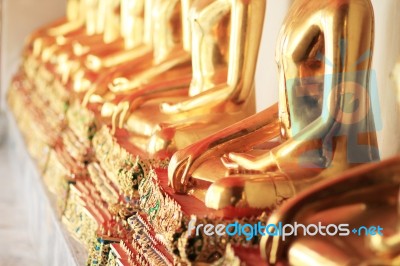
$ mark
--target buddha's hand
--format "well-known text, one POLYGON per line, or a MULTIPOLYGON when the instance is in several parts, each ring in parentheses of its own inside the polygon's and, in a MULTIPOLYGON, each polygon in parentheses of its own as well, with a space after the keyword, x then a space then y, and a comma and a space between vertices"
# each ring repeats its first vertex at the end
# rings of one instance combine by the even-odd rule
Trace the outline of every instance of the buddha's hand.
POLYGON ((196 143, 188 147, 175 152, 171 159, 169 164, 168 171, 169 185, 173 188, 175 192, 180 193, 185 193, 194 185, 193 183, 192 174, 196 169, 208 156, 207 150, 208 152, 207 144, 200 142, 196 143))
POLYGON ((176 193, 186 193, 191 185, 191 179, 189 173, 190 166, 192 165, 193 160, 191 156, 187 156, 180 154, 175 153, 170 162, 168 168, 168 181, 169 185, 173 188, 176 193))

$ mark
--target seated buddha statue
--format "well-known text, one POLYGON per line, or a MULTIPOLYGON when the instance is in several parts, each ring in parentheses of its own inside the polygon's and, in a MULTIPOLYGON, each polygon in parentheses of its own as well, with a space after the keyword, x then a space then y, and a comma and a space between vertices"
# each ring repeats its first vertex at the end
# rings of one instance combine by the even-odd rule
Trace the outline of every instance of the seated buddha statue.
POLYGON ((87 11, 86 6, 86 2, 83 0, 69 0, 67 3, 67 11, 66 18, 63 18, 49 24, 37 30, 27 38, 23 53, 24 57, 24 70, 33 78, 40 63, 40 57, 44 48, 52 45, 55 43, 63 43, 65 37, 70 36, 78 35, 84 32, 86 20, 85 16, 87 11))
MULTIPOLYGON (((64 40, 63 44, 56 44, 44 50, 42 54, 42 59, 48 63, 46 67, 51 69, 54 64, 56 66, 54 67, 56 74, 63 73, 70 73, 78 66, 80 61, 83 60, 84 56, 90 52, 96 54, 107 54, 113 51, 121 49, 123 46, 123 38, 121 38, 119 29, 120 23, 120 0, 109 0, 105 1, 99 1, 95 7, 98 16, 94 16, 91 11, 87 10, 87 24, 86 22, 87 30, 82 34, 64 40)), ((65 80, 67 76, 63 79, 65 80)))
POLYGON ((140 90, 130 95, 115 108, 120 114, 116 122, 119 127, 123 127, 131 133, 132 142, 137 146, 152 156, 169 157, 176 149, 180 149, 222 128, 254 113, 255 109, 254 96, 254 75, 265 10, 265 1, 220 1, 198 0, 193 3, 189 14, 191 31, 192 74, 190 86, 180 86, 176 84, 161 86, 156 90, 140 90))
POLYGON ((67 11, 67 15, 71 18, 72 22, 60 25, 59 27, 53 27, 49 29, 45 28, 32 35, 28 40, 33 40, 27 44, 33 43, 32 44, 35 56, 39 56, 43 59, 48 59, 51 54, 65 46, 68 47, 68 44, 73 43, 79 40, 84 43, 85 41, 92 44, 98 42, 103 37, 102 34, 105 30, 105 22, 110 16, 109 14, 113 11, 110 5, 116 1, 112 0, 103 1, 95 0, 79 0, 79 2, 72 0, 68 2, 67 11), (88 36, 96 36, 96 38, 88 38, 88 36), (40 37, 39 33, 46 34, 40 37))
MULTIPOLYGON (((321 231, 314 236, 305 236, 304 231, 298 231, 296 236, 286 236, 285 239, 275 234, 272 230, 262 238, 260 246, 262 255, 269 265, 282 264, 297 265, 398 265, 400 261, 399 200, 399 189, 400 157, 396 156, 376 164, 364 165, 347 171, 333 179, 318 184, 284 203, 268 220, 268 224, 289 224, 294 225, 295 222, 308 226, 322 224, 321 231)), ((314 232, 314 228, 307 231, 314 232)))
POLYGON ((79 68, 72 76, 72 86, 75 91, 79 92, 89 90, 89 88, 103 73, 103 76, 109 74, 107 70, 115 67, 126 62, 130 62, 145 54, 149 55, 151 50, 150 41, 144 37, 145 19, 145 4, 148 10, 151 10, 152 1, 147 1, 146 5, 144 0, 135 1, 125 0, 121 0, 120 29, 120 34, 124 41, 123 49, 115 51, 109 54, 97 54, 89 53, 80 63, 79 68))
POLYGON ((71 76, 71 83, 70 85, 75 92, 88 94, 87 99, 83 101, 85 106, 89 97, 96 92, 101 91, 101 88, 107 88, 108 84, 115 78, 122 75, 126 72, 131 71, 141 65, 144 64, 150 65, 152 57, 152 38, 151 34, 154 22, 151 18, 154 7, 155 1, 145 1, 141 0, 137 1, 121 0, 121 9, 120 34, 124 41, 124 45, 122 49, 116 50, 111 53, 103 54, 89 52, 81 61, 76 70, 71 76))
MULTIPOLYGON (((125 74, 133 76, 135 72, 137 76, 149 74, 141 82, 150 84, 143 85, 143 89, 155 89, 166 86, 168 78, 181 86, 189 84, 190 78, 180 78, 180 75, 191 74, 190 56, 186 50, 187 45, 181 43, 187 41, 188 31, 186 26, 181 25, 187 21, 183 18, 188 11, 189 1, 136 1, 138 5, 127 5, 132 11, 122 16, 121 33, 125 39, 134 37, 130 35, 139 33, 136 46, 126 52, 124 58, 120 57, 123 53, 116 53, 106 57, 98 58, 101 62, 100 67, 95 69, 88 66, 82 66, 74 78, 74 89, 69 100, 70 105, 66 114, 69 129, 64 132, 64 140, 72 150, 76 150, 73 154, 79 154, 79 158, 86 157, 88 148, 95 133, 103 123, 109 126, 112 112, 115 106, 114 102, 134 92, 135 88, 123 89, 116 91, 112 89, 115 84, 114 79, 129 81, 122 76, 125 74), (158 75, 161 81, 153 82, 151 76, 156 77, 158 75), (182 37, 175 35, 182 32, 182 37), (132 28, 124 22, 131 23, 132 28), (131 34, 126 33, 130 27, 131 34), (127 60, 124 64, 120 59, 127 60), (112 66, 107 64, 112 61, 112 66), (81 73, 82 77, 76 77, 81 73), (78 136, 79 142, 75 141, 78 136), (85 145, 75 145, 80 143, 85 145)), ((88 59, 93 54, 89 53, 88 59)))
POLYGON ((74 43, 72 47, 72 54, 61 53, 57 59, 60 72, 64 74, 61 79, 56 82, 55 86, 65 87, 69 90, 80 93, 85 93, 94 82, 98 79, 100 74, 104 76, 108 75, 107 69, 114 68, 123 63, 130 62, 132 67, 134 61, 148 52, 148 46, 137 47, 143 44, 143 12, 144 4, 143 0, 138 1, 118 0, 101 1, 106 4, 99 5, 99 12, 104 11, 104 21, 98 18, 97 22, 103 30, 102 35, 102 40, 96 43, 89 43, 86 45, 80 41, 74 43))
MULTIPOLYGON (((177 1, 163 1, 154 1, 153 6, 149 5, 146 1, 145 12, 145 26, 144 33, 145 47, 139 46, 136 52, 137 58, 126 63, 111 68, 100 75, 95 82, 91 85, 84 98, 82 104, 96 113, 100 113, 105 117, 111 117, 117 108, 117 105, 122 106, 129 104, 127 100, 133 98, 137 91, 147 91, 162 87, 165 91, 166 81, 175 82, 173 84, 188 85, 190 81, 188 78, 181 78, 191 74, 191 60, 188 41, 190 41, 190 31, 185 18, 188 12, 189 0, 177 1), (146 51, 146 46, 152 48, 150 57, 147 53, 138 53, 141 51, 146 51), (148 45, 150 39, 151 46, 148 45), (147 19, 150 15, 151 20, 147 19)), ((117 118, 118 111, 113 117, 117 118)))
POLYGON ((43 87, 52 81, 55 75, 59 72, 66 73, 65 67, 59 67, 66 65, 64 63, 74 52, 79 55, 87 51, 87 46, 93 45, 101 42, 103 38, 104 26, 106 15, 104 8, 100 8, 108 1, 88 0, 83 0, 80 2, 81 18, 85 23, 75 31, 52 31, 52 35, 45 38, 36 38, 33 44, 33 53, 29 53, 25 61, 24 65, 29 78, 35 81, 37 87, 43 87))
POLYGON ((118 0, 110 0, 98 2, 93 0, 84 0, 85 8, 84 17, 85 15, 85 28, 77 34, 67 35, 56 35, 54 40, 46 46, 43 46, 39 53, 39 56, 31 55, 24 63, 26 73, 29 81, 33 83, 34 87, 42 98, 46 99, 57 113, 63 113, 70 93, 62 85, 62 81, 67 80, 72 70, 75 61, 79 61, 82 55, 91 51, 96 51, 100 52, 114 48, 111 42, 109 43, 111 47, 106 47, 105 43, 111 41, 110 37, 106 38, 106 36, 110 36, 115 30, 113 26, 115 20, 108 17, 118 17, 118 13, 116 13, 114 9, 108 8, 118 0))
POLYGON ((202 180, 210 184, 205 193, 205 202, 208 207, 219 209, 227 207, 247 207, 260 209, 273 208, 302 189, 322 179, 329 178, 334 174, 357 165, 378 160, 379 155, 370 98, 370 81, 371 57, 374 39, 374 18, 372 5, 369 0, 357 0, 313 1, 295 0, 291 7, 281 30, 276 55, 279 71, 279 103, 270 108, 187 147, 175 153, 171 160, 168 173, 170 184, 177 193, 195 192, 202 180))
MULTIPOLYGON (((63 43, 56 46, 52 46, 44 51, 42 56, 45 60, 55 62, 59 65, 60 72, 72 74, 88 61, 97 66, 100 58, 109 56, 114 53, 118 53, 125 50, 127 44, 121 33, 121 23, 125 24, 124 30, 126 31, 131 27, 132 23, 129 18, 138 14, 130 14, 132 11, 137 13, 141 16, 141 1, 137 2, 139 7, 126 5, 127 1, 121 2, 121 0, 113 0, 99 1, 95 3, 91 0, 86 1, 91 1, 90 6, 93 10, 89 9, 86 13, 86 32, 82 35, 76 36, 72 39, 67 39, 63 38, 63 43), (122 5, 124 3, 124 19, 121 21, 122 5), (126 15, 127 11, 130 16, 126 15)), ((120 61, 126 54, 122 53, 118 56, 120 61)), ((141 29, 140 21, 136 21, 141 29)), ((65 85, 67 77, 63 83, 65 85)))
MULTIPOLYGON (((76 31, 83 30, 85 20, 86 4, 84 0, 68 0, 66 8, 66 16, 53 22, 38 29, 28 37, 26 41, 25 50, 24 54, 34 51, 32 51, 36 42, 39 42, 41 38, 42 44, 43 44, 44 39, 53 37, 55 40, 55 37, 63 35, 70 34, 76 31)), ((40 44, 36 43, 36 45, 40 44)))
POLYGON ((112 93, 116 93, 130 91, 134 90, 143 85, 152 83, 156 80, 163 80, 163 77, 168 75, 164 72, 170 73, 174 71, 182 74, 191 69, 190 62, 189 43, 190 33, 186 19, 191 0, 160 0, 154 2, 154 6, 152 9, 152 20, 157 21, 152 24, 151 37, 153 49, 149 65, 143 64, 137 69, 130 72, 129 71, 118 77, 111 82, 108 87, 112 93), (183 73, 179 72, 186 69, 183 73))
MULTIPOLYGON (((153 48, 151 34, 149 34, 153 28, 152 11, 155 7, 155 1, 150 0, 146 1, 141 0, 135 1, 125 0, 121 0, 120 29, 120 34, 124 40, 124 49, 119 50, 104 56, 90 52, 85 56, 77 61, 70 61, 73 65, 75 62, 78 67, 75 72, 70 74, 68 79, 54 83, 52 87, 65 87, 70 91, 69 106, 66 115, 69 129, 63 133, 70 136, 69 146, 73 147, 77 145, 76 136, 83 143, 87 143, 86 147, 90 147, 90 141, 96 131, 99 112, 91 112, 98 110, 101 106, 103 100, 99 101, 101 88, 107 88, 108 83, 112 81, 114 77, 125 71, 131 70, 140 65, 151 61, 153 48), (88 101, 93 98, 97 98, 96 101, 88 101)), ((81 148, 79 153, 86 154, 86 148, 81 148)))

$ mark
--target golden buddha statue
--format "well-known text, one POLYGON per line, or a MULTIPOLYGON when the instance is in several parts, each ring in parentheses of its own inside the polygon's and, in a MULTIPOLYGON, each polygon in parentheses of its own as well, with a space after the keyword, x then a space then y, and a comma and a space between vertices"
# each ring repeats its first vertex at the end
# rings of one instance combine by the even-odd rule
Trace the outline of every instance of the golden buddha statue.
MULTIPOLYGON (((80 56, 88 51, 88 46, 101 43, 103 38, 102 34, 105 30, 103 21, 106 17, 106 10, 99 8, 101 7, 99 0, 82 0, 79 5, 80 15, 79 19, 73 25, 81 23, 80 27, 74 27, 66 25, 54 29, 42 38, 35 38, 32 44, 32 52, 28 52, 24 61, 24 69, 29 79, 33 81, 36 87, 44 90, 56 80, 59 75, 65 80, 70 71, 67 62, 71 56, 80 56)), ((78 5, 71 4, 67 7, 70 10, 78 5)), ((101 3, 107 3, 107 1, 102 1, 101 3)), ((67 12, 72 14, 72 11, 67 12)))
POLYGON ((72 38, 65 40, 64 44, 53 46, 42 53, 44 58, 50 60, 50 64, 56 64, 57 74, 64 74, 64 82, 68 77, 65 73, 69 74, 74 71, 85 61, 85 57, 88 53, 97 54, 103 56, 123 48, 124 41, 120 33, 120 0, 108 0, 106 1, 98 1, 98 2, 93 13, 89 8, 86 13, 87 17, 86 24, 86 32, 72 38))
POLYGON ((250 115, 255 112, 254 93, 254 76, 265 11, 265 0, 244 2, 240 1, 216 1, 200 0, 194 2, 190 14, 190 25, 192 33, 191 44, 193 72, 190 86, 182 86, 172 81, 164 85, 160 83, 157 89, 141 90, 129 96, 116 107, 117 113, 121 114, 114 123, 120 126, 124 126, 131 134, 131 140, 136 146, 150 154, 168 158, 176 149, 183 148, 197 140, 250 115))
MULTIPOLYGON (((130 74, 135 73, 151 66, 153 58, 153 34, 154 24, 159 22, 153 16, 153 12, 156 8, 157 2, 152 0, 148 1, 137 1, 121 0, 121 36, 123 37, 125 48, 109 55, 105 56, 101 56, 93 54, 88 54, 84 63, 81 68, 77 71, 73 77, 73 91, 86 93, 82 102, 84 107, 90 102, 104 102, 103 96, 109 91, 110 84, 114 82, 118 84, 121 80, 128 81, 123 77, 130 74)), ((163 22, 168 23, 168 21, 163 22)))
MULTIPOLYGON (((98 92, 107 87, 109 82, 125 73, 134 71, 138 66, 147 64, 151 61, 152 49, 152 39, 149 33, 152 31, 153 23, 151 19, 154 1, 145 1, 113 0, 111 3, 115 11, 107 13, 109 18, 105 20, 106 28, 104 35, 104 42, 108 45, 102 45, 97 49, 93 49, 73 65, 72 83, 67 86, 72 86, 74 91, 80 93, 89 91, 87 98, 93 94, 98 92), (118 40, 115 42, 111 41, 118 40)), ((86 98, 84 106, 88 101, 86 98)))
MULTIPOLYGON (((280 221, 284 223, 301 222, 307 220, 307 223, 319 222, 335 224, 345 223, 350 225, 349 230, 356 228, 344 239, 336 236, 328 237, 314 236, 312 239, 308 237, 291 237, 282 242, 278 236, 269 236, 262 239, 261 252, 266 260, 272 264, 286 261, 291 265, 307 265, 311 263, 323 265, 396 265, 400 263, 399 212, 399 181, 398 183, 400 157, 396 156, 380 163, 356 168, 345 172, 341 176, 312 188, 299 195, 282 206, 270 219, 271 224, 280 221)), ((399 63, 397 63, 391 75, 397 86, 397 96, 399 96, 400 86, 399 79, 400 75, 399 63)))
POLYGON ((120 17, 120 22, 115 19, 109 19, 105 21, 106 28, 110 30, 110 36, 113 32, 118 34, 122 37, 123 43, 121 49, 107 51, 108 44, 102 44, 104 53, 96 53, 92 50, 82 57, 71 58, 66 64, 75 69, 71 71, 66 80, 56 80, 53 84, 53 89, 58 88, 66 88, 63 90, 69 92, 67 100, 68 105, 68 109, 66 113, 66 118, 68 125, 68 129, 64 130, 61 135, 64 146, 68 152, 66 156, 72 155, 78 162, 88 161, 91 155, 90 150, 92 138, 97 129, 98 112, 91 112, 94 108, 86 108, 87 102, 84 97, 92 92, 97 90, 112 80, 113 75, 120 73, 121 69, 132 69, 141 62, 145 58, 151 58, 150 56, 152 49, 150 42, 149 34, 144 34, 145 31, 151 30, 153 21, 149 20, 145 27, 144 23, 146 15, 151 17, 151 11, 153 7, 152 1, 146 1, 140 0, 136 1, 124 0, 120 1, 121 8, 118 8, 118 1, 112 1, 116 10, 110 14, 117 18, 120 17), (113 25, 119 23, 119 26, 113 25))
POLYGON ((369 0, 351 0, 317 1, 296 0, 292 5, 281 30, 276 54, 279 71, 279 109, 275 105, 266 110, 206 138, 176 153, 172 158, 169 167, 169 178, 171 186, 179 193, 194 192, 205 181, 212 183, 205 194, 205 202, 208 207, 219 209, 231 206, 237 206, 263 209, 276 207, 281 201, 292 196, 298 191, 320 180, 359 164, 379 160, 379 155, 370 98, 370 73, 374 36, 374 18, 372 5, 369 0))
MULTIPOLYGON (((298 195, 284 204, 270 217, 268 224, 276 225, 280 222, 285 225, 303 224, 307 226, 320 224, 318 234, 311 236, 305 236, 304 231, 298 231, 295 237, 286 235, 284 240, 272 230, 261 239, 261 255, 267 260, 268 265, 282 264, 299 265, 398 265, 400 261, 399 206, 399 189, 400 157, 396 157, 374 164, 370 164, 352 169, 333 179, 326 182, 322 182, 298 195)), ((311 230, 305 229, 313 234, 315 226, 311 230)))
POLYGON ((108 8, 113 3, 120 0, 111 0, 99 2, 96 0, 84 0, 79 3, 84 6, 81 9, 81 17, 84 17, 84 25, 78 30, 70 32, 66 31, 54 31, 49 35, 43 35, 48 39, 44 39, 40 37, 35 39, 33 52, 27 54, 23 64, 26 75, 25 82, 31 83, 37 97, 35 104, 39 109, 43 109, 46 114, 46 119, 51 123, 59 124, 61 122, 67 106, 70 94, 67 88, 63 86, 62 81, 68 80, 73 65, 80 60, 82 55, 90 51, 99 51, 108 50, 104 43, 112 40, 105 38, 107 33, 114 31, 112 25, 116 23, 103 23, 103 20, 110 21, 107 17, 118 16, 113 9, 108 9, 103 7, 106 3, 108 8))
MULTIPOLYGON (((111 66, 104 63, 117 54, 112 54, 108 57, 98 59, 102 61, 99 69, 82 66, 84 77, 75 79, 77 81, 81 80, 88 85, 76 87, 70 99, 70 105, 67 112, 68 128, 61 133, 67 157, 72 155, 78 163, 89 162, 88 170, 93 180, 103 180, 102 177, 107 177, 114 182, 117 174, 120 169, 119 162, 126 162, 126 157, 119 151, 128 152, 113 141, 116 139, 120 140, 117 135, 111 134, 107 127, 110 123, 112 113, 120 100, 139 91, 154 89, 165 87, 167 82, 173 82, 178 85, 188 87, 190 79, 186 77, 186 83, 180 76, 186 73, 191 74, 190 54, 185 50, 187 46, 184 42, 188 33, 188 27, 184 25, 190 1, 141 1, 129 14, 125 14, 125 18, 134 20, 133 28, 142 30, 133 32, 138 32, 142 34, 137 41, 142 41, 130 50, 134 56, 125 63, 118 63, 111 66), (132 86, 135 77, 141 77, 136 85, 132 86), (144 16, 137 10, 135 8, 143 8, 144 16), (94 154, 91 153, 93 147, 94 154), (105 139, 110 141, 104 142, 105 139)), ((127 29, 123 28, 122 35, 128 36, 127 29)), ((122 22, 121 27, 126 25, 122 22)), ((125 58, 114 58, 120 60, 125 58)))
POLYGON ((189 74, 191 72, 190 57, 188 50, 189 45, 187 42, 190 38, 190 32, 187 25, 186 17, 190 1, 186 0, 182 1, 146 1, 144 8, 144 28, 143 45, 139 45, 136 50, 132 50, 133 57, 125 63, 101 74, 95 83, 92 84, 83 101, 83 106, 89 103, 96 104, 101 103, 102 113, 109 117, 118 103, 120 107, 129 104, 124 98, 140 88, 147 91, 149 86, 156 83, 163 82, 167 80, 178 80, 181 75, 189 74))
POLYGON ((83 0, 68 0, 66 9, 66 17, 62 18, 42 27, 37 30, 27 38, 25 48, 24 54, 36 51, 37 52, 41 51, 39 49, 47 40, 49 44, 51 39, 55 40, 57 36, 65 35, 77 31, 81 30, 85 26, 85 22, 86 2, 83 0), (36 46, 36 49, 33 48, 36 46))
POLYGON ((102 37, 102 33, 106 30, 105 21, 110 18, 110 15, 113 11, 110 5, 116 1, 112 0, 107 1, 91 0, 70 0, 67 4, 67 13, 68 23, 60 23, 58 22, 51 24, 52 28, 47 26, 33 34, 28 40, 28 48, 33 45, 34 56, 41 56, 42 59, 48 60, 49 58, 54 52, 66 47, 72 43, 79 41, 84 43, 85 41, 92 44, 98 42, 102 37), (89 36, 96 36, 96 38, 86 38, 89 36), (56 23, 56 27, 52 25, 56 23))
MULTIPOLYGON (((101 72, 83 98, 75 97, 74 103, 68 110, 67 114, 70 130, 66 130, 64 141, 73 151, 78 136, 81 143, 88 143, 93 147, 94 159, 87 168, 93 180, 105 176, 119 186, 120 182, 116 178, 124 167, 120 165, 130 161, 131 156, 139 155, 128 148, 133 145, 119 134, 115 134, 109 130, 113 113, 119 105, 117 101, 122 101, 128 96, 132 96, 136 93, 153 90, 160 95, 160 91, 169 86, 189 86, 190 78, 182 78, 181 75, 191 75, 190 54, 187 50, 188 30, 186 18, 190 2, 186 0, 180 1, 144 1, 144 30, 143 43, 132 50, 136 50, 138 58, 113 67, 101 72), (140 82, 133 86, 134 78, 139 76, 143 78, 136 81, 140 82)), ((73 153, 83 155, 88 155, 83 147, 79 147, 79 151, 73 153)))
POLYGON ((27 38, 23 53, 24 57, 24 71, 28 74, 29 78, 33 79, 41 62, 41 58, 43 50, 56 44, 63 44, 68 36, 73 36, 81 34, 85 29, 86 22, 87 4, 85 0, 69 0, 67 3, 67 11, 66 17, 51 23, 37 30, 27 38))
POLYGON ((85 30, 81 30, 78 34, 73 34, 69 36, 58 35, 49 46, 43 48, 41 54, 41 65, 39 70, 37 79, 43 81, 36 86, 43 86, 53 81, 52 79, 47 77, 61 76, 61 81, 65 84, 71 74, 76 70, 89 52, 102 55, 121 49, 123 46, 123 40, 120 35, 119 27, 120 23, 120 0, 109 0, 105 1, 91 0, 85 0, 86 7, 85 14, 85 30))
POLYGON ((120 49, 107 54, 95 54, 91 53, 87 54, 77 66, 76 72, 72 74, 72 88, 77 92, 85 92, 89 90, 91 86, 95 89, 99 84, 93 85, 98 79, 103 80, 101 77, 109 76, 111 72, 107 69, 113 68, 112 72, 116 71, 115 67, 123 63, 130 62, 129 67, 132 68, 139 58, 149 54, 151 50, 150 40, 144 38, 145 22, 145 6, 146 4, 148 10, 151 6, 152 0, 145 4, 145 1, 141 0, 136 1, 124 0, 120 0, 120 27, 113 26, 112 19, 111 22, 111 29, 113 29, 109 35, 113 33, 119 32, 124 41, 123 47, 120 49))

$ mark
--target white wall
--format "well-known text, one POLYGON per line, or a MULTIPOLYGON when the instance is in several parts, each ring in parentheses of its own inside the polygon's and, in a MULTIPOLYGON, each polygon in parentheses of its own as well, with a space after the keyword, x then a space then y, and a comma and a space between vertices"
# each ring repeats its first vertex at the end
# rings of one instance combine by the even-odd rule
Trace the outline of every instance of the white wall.
MULTIPOLYGON (((400 128, 400 119, 396 101, 395 87, 393 82, 389 79, 389 75, 397 59, 400 55, 400 28, 400 0, 372 0, 375 9, 376 27, 374 59, 373 66, 377 76, 381 111, 382 127, 379 133, 379 140, 382 157, 390 156, 400 150, 400 136, 398 132, 400 128)), ((15 72, 19 62, 21 49, 25 36, 39 26, 56 18, 63 16, 65 8, 65 0, 2 0, 5 5, 4 11, 3 44, 1 56, 1 60, 3 75, 1 82, 2 94, 3 96, 8 86, 11 75, 15 72)), ((262 110, 277 101, 278 95, 278 79, 275 58, 275 48, 279 31, 283 20, 292 0, 267 0, 267 11, 259 57, 256 78, 257 102, 257 109, 262 110)))
POLYGON ((390 78, 390 74, 392 71, 396 62, 400 55, 400 0, 372 0, 374 7, 376 24, 375 29, 375 46, 373 60, 373 67, 376 72, 377 76, 379 96, 381 110, 382 128, 379 132, 379 143, 382 158, 386 158, 400 151, 400 122, 399 109, 396 103, 396 87, 394 83, 390 78))
POLYGON ((66 0, 1 0, 3 5, 3 9, 2 12, 3 18, 1 54, 1 86, 0 107, 4 106, 4 96, 7 90, 11 77, 16 71, 20 62, 20 53, 26 36, 37 28, 60 17, 64 16, 66 0))
POLYGON ((257 110, 260 111, 276 102, 278 98, 278 76, 277 67, 275 59, 275 49, 280 29, 289 7, 292 0, 267 0, 267 8, 264 22, 263 35, 259 55, 256 76, 256 96, 257 110))

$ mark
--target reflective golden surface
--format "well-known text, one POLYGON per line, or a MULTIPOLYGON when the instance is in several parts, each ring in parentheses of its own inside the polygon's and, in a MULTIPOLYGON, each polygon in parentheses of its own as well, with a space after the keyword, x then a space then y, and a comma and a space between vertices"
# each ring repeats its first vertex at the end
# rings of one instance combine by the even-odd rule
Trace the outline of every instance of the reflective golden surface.
MULTIPOLYGON (((44 41, 43 39, 51 37, 55 37, 58 35, 64 35, 69 33, 75 30, 80 30, 84 25, 85 21, 86 8, 86 4, 84 0, 69 0, 67 3, 67 11, 66 17, 56 21, 37 30, 27 38, 26 48, 32 48, 32 45, 35 45, 35 42, 39 42, 44 41)), ((51 41, 48 42, 51 43, 51 41)))
POLYGON ((84 64, 88 57, 105 57, 112 53, 114 53, 124 49, 124 39, 122 38, 120 29, 121 19, 120 0, 110 0, 106 1, 99 1, 92 12, 87 12, 86 31, 84 35, 67 42, 63 46, 52 53, 51 59, 57 67, 56 68, 61 73, 66 73, 61 82, 65 85, 71 76, 84 64), (94 15, 89 16, 92 13, 94 15))
MULTIPOLYGON (((191 48, 193 70, 190 86, 184 86, 179 81, 167 79, 154 90, 142 90, 128 97, 128 104, 124 101, 117 106, 117 110, 121 113, 118 124, 122 126, 126 117, 126 127, 132 134, 132 141, 136 145, 150 153, 165 156, 198 140, 224 127, 250 115, 255 112, 254 93, 254 75, 265 9, 265 1, 210 1, 200 0, 194 2, 190 13, 190 28, 184 23, 183 29, 191 32, 191 48)), ((180 77, 187 83, 189 75, 185 76, 180 73, 180 77)), ((186 49, 190 47, 189 42, 184 42, 186 49)), ((187 6, 188 2, 182 1, 187 6)))
POLYGON ((130 55, 126 63, 102 73, 97 82, 92 85, 90 90, 86 94, 83 104, 96 104, 100 103, 102 115, 106 117, 113 115, 112 119, 115 128, 118 124, 122 124, 129 109, 130 103, 135 98, 134 93, 139 93, 148 92, 153 85, 168 79, 177 80, 180 76, 191 72, 190 59, 190 55, 187 50, 187 41, 190 41, 190 32, 187 31, 187 22, 183 17, 187 12, 187 6, 189 2, 185 1, 144 1, 144 14, 143 45, 140 45, 130 51, 130 55), (123 111, 121 119, 119 119, 119 115, 123 111))
MULTIPOLYGON (((90 51, 90 46, 97 47, 104 41, 102 33, 106 33, 106 26, 104 22, 111 12, 105 12, 96 1, 88 0, 82 0, 79 5, 75 2, 69 3, 67 13, 72 14, 72 9, 77 14, 81 14, 69 22, 65 23, 60 26, 51 28, 44 32, 42 36, 36 36, 31 43, 33 48, 32 52, 28 52, 24 64, 24 68, 30 78, 35 81, 37 87, 44 87, 53 81, 51 77, 55 75, 64 76, 69 74, 70 70, 69 60, 73 57, 77 58, 90 51)), ((111 31, 107 28, 107 32, 111 31)))
POLYGON ((396 157, 377 164, 372 164, 362 167, 355 168, 332 180, 317 185, 283 204, 271 217, 267 223, 274 224, 280 223, 292 225, 296 222, 306 224, 317 224, 321 221, 323 225, 334 224, 348 224, 349 230, 363 226, 369 228, 370 226, 381 227, 382 236, 377 233, 366 236, 363 230, 360 236, 351 232, 348 236, 325 236, 319 235, 306 237, 301 233, 297 236, 287 237, 284 242, 280 236, 266 236, 261 239, 261 252, 263 256, 270 264, 283 263, 289 262, 290 265, 398 265, 400 252, 399 217, 400 158, 396 157))
POLYGON ((85 31, 87 4, 83 1, 70 0, 67 4, 67 17, 55 22, 54 22, 39 29, 28 37, 25 46, 23 54, 25 58, 24 64, 24 68, 28 75, 33 79, 40 65, 40 63, 43 59, 43 53, 46 48, 54 47, 54 44, 59 45, 64 44, 67 37, 81 34, 85 31))
POLYGON ((279 110, 274 107, 238 123, 188 147, 179 151, 173 156, 169 169, 170 183, 178 193, 196 192, 196 180, 202 179, 213 183, 208 190, 205 199, 207 206, 218 209, 230 206, 236 206, 258 208, 274 208, 280 201, 293 195, 298 191, 320 180, 358 164, 379 160, 374 123, 370 101, 370 73, 374 34, 374 18, 372 6, 369 0, 308 1, 304 0, 296 0, 291 7, 281 30, 276 56, 278 64, 280 85, 279 110))
POLYGON ((106 21, 109 25, 109 36, 119 36, 122 38, 114 49, 110 49, 110 45, 104 45, 106 51, 102 53, 89 53, 82 61, 78 67, 72 78, 73 88, 75 92, 88 92, 84 102, 84 106, 88 102, 88 98, 92 95, 96 93, 98 94, 107 87, 109 82, 113 81, 113 77, 121 75, 129 69, 134 69, 136 65, 140 64, 140 60, 150 58, 152 47, 152 39, 145 32, 151 31, 153 23, 145 23, 146 17, 151 17, 152 1, 146 2, 142 0, 134 1, 121 0, 119 5, 114 1, 113 5, 115 10, 120 11, 120 15, 106 21))
MULTIPOLYGON (((130 91, 137 89, 141 86, 164 80, 169 72, 175 78, 179 77, 174 71, 190 71, 190 52, 189 48, 190 40, 190 31, 187 30, 188 24, 186 17, 190 0, 183 0, 181 1, 154 1, 154 5, 151 9, 152 19, 153 23, 150 37, 152 41, 153 51, 150 61, 151 64, 142 68, 138 71, 133 72, 117 79, 113 83, 109 85, 109 89, 114 93, 118 93, 130 91)), ((128 98, 124 103, 130 102, 128 98)))

